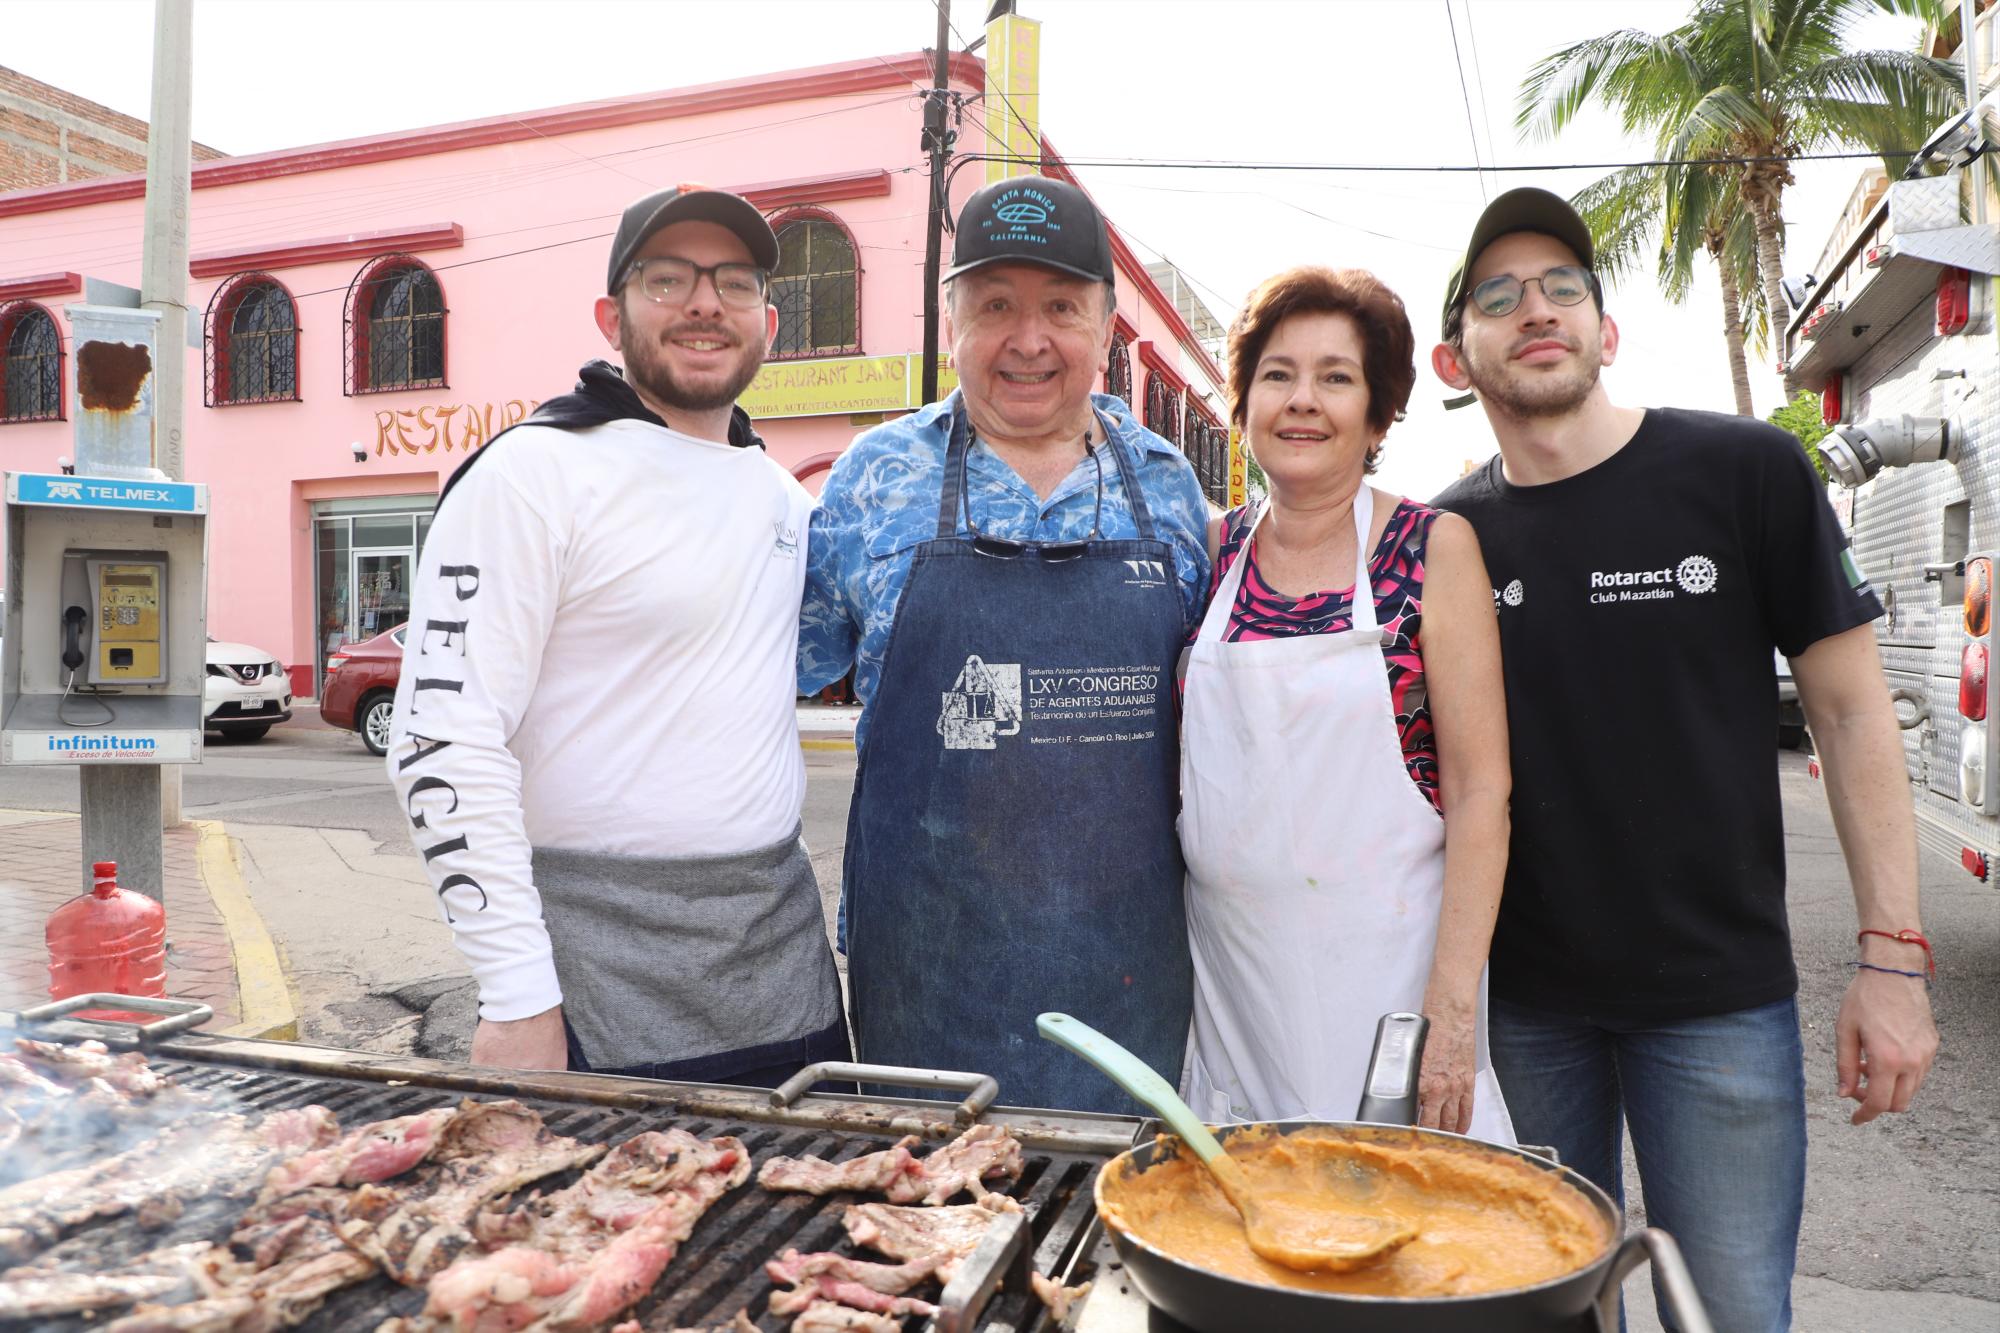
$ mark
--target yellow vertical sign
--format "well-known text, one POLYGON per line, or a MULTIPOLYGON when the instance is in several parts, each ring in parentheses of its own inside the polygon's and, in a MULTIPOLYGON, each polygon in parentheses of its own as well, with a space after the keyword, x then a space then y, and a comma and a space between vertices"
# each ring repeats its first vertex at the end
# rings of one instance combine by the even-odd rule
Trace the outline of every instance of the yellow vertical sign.
POLYGON ((1247 503, 1248 470, 1248 457, 1240 426, 1232 423, 1229 434, 1228 495, 1229 508, 1235 508, 1247 503))
POLYGON ((1039 129, 1039 21, 1009 14, 995 18, 986 28, 986 76, 985 121, 987 161, 985 179, 990 184, 1018 175, 1038 173, 1040 152, 1039 129))

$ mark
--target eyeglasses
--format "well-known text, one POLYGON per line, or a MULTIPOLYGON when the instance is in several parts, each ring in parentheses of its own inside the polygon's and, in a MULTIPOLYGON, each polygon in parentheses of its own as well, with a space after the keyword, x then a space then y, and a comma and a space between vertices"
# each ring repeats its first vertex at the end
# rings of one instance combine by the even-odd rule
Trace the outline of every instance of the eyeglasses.
POLYGON ((1100 534, 1104 482, 1102 461, 1097 448, 1086 440, 1086 450, 1096 469, 1096 494, 1093 526, 1089 534, 1081 540, 1047 543, 1024 542, 991 536, 980 532, 971 518, 967 472, 969 449, 961 453, 959 489, 966 524, 971 534, 971 545, 978 554, 992 558, 1013 559, 1032 554, 1045 563, 1059 563, 1073 561, 1085 555, 1089 546, 1100 534))
POLYGON ((761 306, 765 299, 767 273, 754 264, 732 263, 704 266, 680 258, 656 257, 634 262, 627 271, 628 283, 636 274, 639 292, 652 302, 663 305, 680 305, 691 299, 703 276, 711 277, 717 296, 723 305, 736 309, 748 309, 761 306))
POLYGON ((1490 317, 1500 317, 1512 313, 1524 298, 1527 284, 1531 282, 1539 286, 1545 298, 1552 304, 1568 307, 1580 304, 1592 295, 1597 280, 1591 270, 1580 265, 1564 265, 1550 268, 1538 278, 1520 279, 1508 274, 1498 275, 1480 283, 1471 290, 1470 303, 1483 314, 1490 317))

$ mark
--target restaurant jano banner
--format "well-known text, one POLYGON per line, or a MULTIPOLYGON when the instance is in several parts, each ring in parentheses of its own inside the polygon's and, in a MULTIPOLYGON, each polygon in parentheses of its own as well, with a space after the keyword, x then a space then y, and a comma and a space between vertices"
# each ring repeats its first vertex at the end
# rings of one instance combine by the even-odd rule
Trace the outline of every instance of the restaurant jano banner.
MULTIPOLYGON (((871 357, 848 357, 767 364, 738 401, 754 420, 837 414, 853 414, 911 410, 921 405, 921 370, 919 353, 871 357)), ((938 396, 947 395, 958 384, 955 372, 941 362, 938 377, 938 396)))

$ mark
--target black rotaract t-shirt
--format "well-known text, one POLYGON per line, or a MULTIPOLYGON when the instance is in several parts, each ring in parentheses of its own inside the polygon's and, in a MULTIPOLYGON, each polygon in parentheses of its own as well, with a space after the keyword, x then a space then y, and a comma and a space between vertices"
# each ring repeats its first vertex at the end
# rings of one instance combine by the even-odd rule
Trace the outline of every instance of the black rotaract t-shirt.
POLYGON ((1516 487, 1505 480, 1498 456, 1433 501, 1474 526, 1491 576, 1502 642, 1513 771, 1511 852, 1491 955, 1491 993, 1515 1004, 1589 1019, 1661 1021, 1731 1012, 1781 1000, 1797 990, 1784 901, 1785 869, 1777 766, 1774 646, 1789 656, 1883 614, 1881 604, 1858 570, 1812 466, 1793 436, 1760 421, 1705 412, 1651 409, 1627 445, 1595 468, 1550 484, 1516 487))

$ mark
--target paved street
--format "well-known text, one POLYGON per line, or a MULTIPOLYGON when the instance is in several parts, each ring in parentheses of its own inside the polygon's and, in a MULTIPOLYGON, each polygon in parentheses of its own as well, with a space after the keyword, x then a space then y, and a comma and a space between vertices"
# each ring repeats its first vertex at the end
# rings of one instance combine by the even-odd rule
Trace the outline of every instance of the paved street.
MULTIPOLYGON (((1833 1092, 1833 1019, 1853 955, 1851 900, 1822 794, 1797 755, 1782 756, 1792 885, 1792 918, 1802 977, 1801 1007, 1809 1060, 1810 1174, 1796 1298, 1799 1329, 1851 1333, 1891 1328, 1992 1332, 2000 1323, 2000 1038, 2000 893, 1939 858, 1924 864, 1925 919, 1941 965, 1935 1001, 1945 1048, 1916 1113, 1854 1128, 1833 1092)), ((184 801, 189 817, 225 822, 256 906, 284 952, 298 994, 303 1038, 363 1048, 463 1057, 472 1019, 470 985, 433 907, 381 766, 351 734, 325 729, 310 711, 253 745, 211 745, 204 765, 186 770, 184 801)), ((852 752, 811 749, 806 831, 831 913, 853 772, 852 752)), ((77 804, 74 770, 0 768, 0 808, 66 810, 77 804)), ((1634 1333, 1656 1329, 1641 1278, 1628 1285, 1634 1333)))

